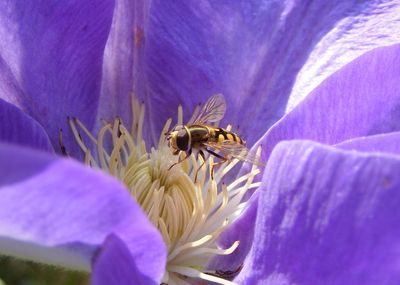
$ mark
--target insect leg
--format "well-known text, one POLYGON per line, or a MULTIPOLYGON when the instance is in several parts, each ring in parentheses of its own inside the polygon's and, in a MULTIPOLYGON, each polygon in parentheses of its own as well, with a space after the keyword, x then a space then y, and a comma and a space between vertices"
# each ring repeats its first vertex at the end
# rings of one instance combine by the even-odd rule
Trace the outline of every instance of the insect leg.
POLYGON ((221 159, 221 161, 217 163, 213 163, 211 167, 211 179, 214 179, 214 167, 220 165, 224 163, 228 160, 228 157, 224 156, 221 155, 207 148, 205 148, 206 151, 212 155, 213 155, 221 159))
POLYGON ((181 160, 179 156, 178 162, 175 163, 171 165, 168 169, 168 170, 173 169, 171 168, 178 164, 182 162, 188 158, 192 154, 192 150, 191 148, 187 151, 186 156, 187 157, 185 157, 181 160))
POLYGON ((202 159, 202 163, 201 164, 197 169, 195 173, 194 183, 195 182, 197 181, 197 176, 199 171, 203 166, 205 163, 206 159, 204 154, 202 150, 199 150, 198 154, 199 154, 202 159))

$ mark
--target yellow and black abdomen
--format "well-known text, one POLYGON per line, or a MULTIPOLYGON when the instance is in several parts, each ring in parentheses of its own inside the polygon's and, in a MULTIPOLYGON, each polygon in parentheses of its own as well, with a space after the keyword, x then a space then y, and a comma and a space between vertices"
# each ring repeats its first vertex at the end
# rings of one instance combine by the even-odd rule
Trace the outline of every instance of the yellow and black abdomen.
POLYGON ((212 136, 214 141, 218 143, 220 143, 227 140, 237 142, 241 144, 241 145, 245 145, 245 142, 241 137, 234 133, 221 128, 213 128, 212 131, 212 136))

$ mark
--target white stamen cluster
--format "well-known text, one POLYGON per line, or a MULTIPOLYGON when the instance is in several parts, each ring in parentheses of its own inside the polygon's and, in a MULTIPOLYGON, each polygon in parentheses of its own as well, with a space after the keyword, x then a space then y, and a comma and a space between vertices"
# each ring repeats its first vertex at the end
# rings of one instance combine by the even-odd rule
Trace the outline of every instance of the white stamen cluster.
MULTIPOLYGON (((119 118, 110 123, 104 121, 96 139, 77 118, 70 119, 69 123, 77 141, 85 155, 85 163, 93 167, 100 168, 123 181, 136 200, 141 206, 150 220, 158 229, 162 235, 168 249, 168 257, 166 270, 162 283, 171 285, 176 284, 192 284, 197 279, 207 280, 220 284, 235 284, 217 275, 218 268, 211 269, 206 266, 214 255, 226 255, 232 253, 239 245, 238 240, 226 249, 220 248, 217 243, 218 237, 242 212, 246 206, 242 199, 247 190, 258 187, 260 183, 253 183, 253 178, 260 172, 254 164, 250 172, 238 178, 229 185, 222 183, 222 179, 234 166, 238 161, 233 161, 225 163, 216 169, 212 179, 210 174, 213 157, 209 157, 204 165, 199 171, 196 182, 194 182, 195 173, 201 163, 194 155, 190 158, 168 170, 177 159, 166 144, 164 133, 169 130, 172 119, 167 120, 157 147, 148 152, 142 134, 144 119, 144 105, 139 103, 133 95, 132 104, 132 130, 128 130, 119 118), (95 146, 97 153, 94 155, 89 147, 84 143, 79 130, 83 131, 95 146)), ((183 113, 180 106, 178 112, 178 124, 182 124, 183 113)))

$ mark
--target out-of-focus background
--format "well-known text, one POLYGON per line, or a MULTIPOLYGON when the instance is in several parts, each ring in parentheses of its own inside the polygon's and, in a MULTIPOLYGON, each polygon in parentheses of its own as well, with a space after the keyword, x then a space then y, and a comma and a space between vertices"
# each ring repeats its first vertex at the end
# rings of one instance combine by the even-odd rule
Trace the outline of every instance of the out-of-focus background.
POLYGON ((0 285, 85 285, 89 284, 89 274, 75 271, 68 271, 64 269, 48 266, 7 257, 0 256, 0 285))

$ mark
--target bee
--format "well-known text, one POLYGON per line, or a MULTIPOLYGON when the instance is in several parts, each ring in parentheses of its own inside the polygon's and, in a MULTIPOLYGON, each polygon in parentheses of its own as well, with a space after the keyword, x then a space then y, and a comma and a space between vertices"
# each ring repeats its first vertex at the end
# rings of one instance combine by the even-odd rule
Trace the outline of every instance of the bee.
POLYGON ((211 173, 212 179, 214 167, 225 162, 236 158, 242 161, 258 165, 261 165, 258 156, 251 154, 246 146, 245 140, 235 133, 219 127, 212 126, 223 118, 226 111, 226 105, 225 100, 222 94, 218 94, 210 97, 207 101, 202 109, 197 116, 193 116, 186 125, 177 125, 172 131, 165 134, 173 154, 177 155, 184 151, 187 154, 183 159, 179 158, 177 162, 172 165, 169 169, 187 159, 192 153, 193 149, 197 150, 202 159, 202 163, 195 173, 195 182, 197 177, 197 173, 204 164, 206 160, 204 151, 220 159, 220 162, 212 164, 211 173))

